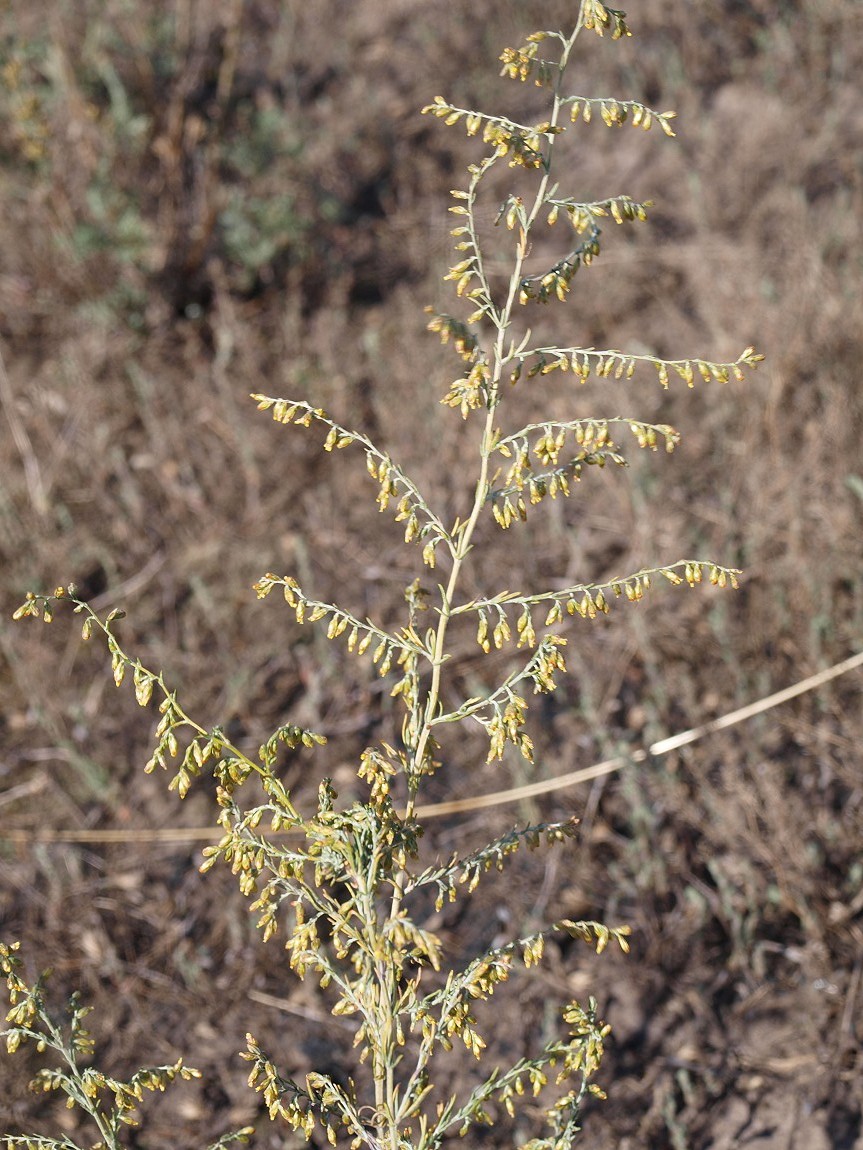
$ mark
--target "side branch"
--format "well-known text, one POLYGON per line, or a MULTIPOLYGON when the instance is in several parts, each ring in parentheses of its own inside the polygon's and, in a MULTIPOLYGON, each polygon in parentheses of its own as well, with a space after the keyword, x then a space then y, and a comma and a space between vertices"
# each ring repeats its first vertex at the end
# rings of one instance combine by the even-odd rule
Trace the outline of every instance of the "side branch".
POLYGON ((368 473, 379 483, 380 489, 376 501, 383 512, 394 498, 398 498, 396 522, 405 522, 405 541, 411 542, 417 539, 427 541, 422 556, 428 566, 433 567, 435 547, 444 541, 452 551, 453 542, 444 525, 430 508, 416 485, 402 469, 364 434, 344 427, 329 418, 324 411, 305 401, 279 399, 252 392, 251 398, 256 401, 259 410, 271 410, 273 420, 282 424, 309 427, 314 421, 322 424, 329 429, 323 446, 326 451, 340 450, 355 442, 365 449, 368 473))
POLYGON ((493 597, 476 599, 452 609, 452 615, 477 613, 479 617, 477 643, 486 654, 494 647, 500 649, 513 637, 508 614, 514 607, 519 613, 516 628, 519 646, 535 646, 536 635, 531 610, 544 604, 550 605, 544 626, 548 627, 563 620, 564 614, 594 619, 600 613, 607 614, 610 609, 607 592, 630 601, 639 601, 651 587, 653 575, 661 575, 674 586, 685 582, 692 588, 706 578, 711 585, 737 588, 740 571, 700 559, 682 559, 674 563, 643 570, 633 574, 599 583, 576 584, 562 589, 525 595, 504 591, 493 597), (497 620, 493 628, 490 623, 490 617, 497 620))
POLYGON ((614 447, 610 429, 614 424, 629 427, 640 448, 656 449, 660 440, 664 441, 665 451, 670 454, 680 442, 680 434, 669 424, 654 424, 622 416, 611 417, 591 417, 565 421, 551 420, 529 424, 506 436, 496 438, 492 449, 509 458, 530 452, 529 437, 540 432, 532 449, 542 464, 555 463, 569 435, 573 438, 579 447, 614 447))
MULTIPOLYGON (((88 641, 96 630, 102 633, 107 643, 115 685, 119 687, 130 671, 137 703, 144 708, 157 699, 160 718, 155 731, 156 746, 144 769, 148 774, 158 767, 166 769, 173 760, 180 760, 170 786, 182 798, 207 764, 220 786, 230 791, 239 786, 254 772, 266 780, 270 775, 268 763, 276 744, 281 743, 291 748, 326 743, 323 736, 289 724, 280 727, 260 751, 261 763, 256 762, 245 754, 228 739, 221 727, 205 728, 188 714, 179 703, 176 692, 168 687, 162 673, 153 672, 124 651, 113 632, 112 623, 125 617, 125 611, 113 609, 103 621, 86 602, 77 598, 74 585, 57 588, 51 596, 28 592, 24 603, 13 613, 13 620, 28 617, 53 621, 55 602, 66 600, 71 603, 76 614, 85 614, 81 637, 88 641), (190 733, 192 737, 183 748, 177 734, 184 738, 190 733)), ((285 810, 290 818, 300 819, 285 795, 285 810)))
MULTIPOLYGON (((528 762, 533 762, 533 742, 524 729, 526 723, 527 701, 514 690, 523 682, 533 682, 534 692, 550 693, 556 686, 555 674, 567 670, 562 650, 567 641, 560 636, 546 635, 540 642, 534 654, 521 669, 509 675, 504 682, 487 697, 474 697, 467 700, 456 710, 442 714, 430 722, 430 726, 461 721, 466 718, 473 718, 483 727, 489 738, 488 762, 501 759, 507 743, 512 743, 528 762)), ((535 643, 535 637, 521 634, 518 646, 535 643)))
MULTIPOLYGON (((556 223, 561 211, 565 213, 577 234, 584 237, 578 244, 546 271, 522 277, 519 283, 519 302, 523 305, 532 300, 545 303, 554 296, 561 301, 565 300, 574 276, 581 266, 587 267, 600 255, 602 230, 598 221, 610 215, 618 225, 627 221, 646 220, 651 201, 639 202, 624 194, 593 202, 583 203, 570 198, 557 198, 557 186, 541 200, 543 205, 550 207, 546 221, 550 226, 556 223)), ((518 225, 523 232, 528 230, 528 220, 521 197, 508 195, 498 213, 497 222, 503 219, 511 231, 518 225)))
POLYGON ((571 121, 575 122, 579 117, 586 123, 591 122, 593 110, 597 110, 605 126, 621 126, 628 121, 635 127, 649 130, 655 122, 659 125, 666 136, 672 137, 676 136, 670 122, 677 116, 674 111, 659 112, 638 101, 622 100, 612 97, 587 97, 579 95, 574 95, 563 99, 560 103, 571 106, 570 115, 571 121))
POLYGON ((453 105, 438 95, 432 104, 426 105, 422 110, 422 114, 431 114, 443 120, 448 125, 453 125, 463 120, 468 136, 474 136, 482 129, 482 139, 494 147, 496 157, 509 157, 510 166, 547 169, 548 159, 544 149, 553 136, 566 130, 562 127, 545 122, 534 126, 517 123, 505 117, 489 115, 453 105))
POLYGON ((394 662, 401 667, 410 657, 432 658, 432 652, 412 627, 402 628, 394 633, 387 632, 367 619, 362 620, 337 605, 314 599, 307 595, 293 577, 267 573, 253 586, 259 599, 266 598, 276 586, 282 586, 285 601, 294 611, 298 623, 315 622, 328 618, 327 638, 333 639, 346 635, 347 649, 362 655, 375 644, 371 657, 381 676, 387 675, 394 662))
POLYGON ((521 829, 514 828, 496 840, 463 859, 454 854, 446 864, 429 868, 409 880, 404 887, 405 894, 429 884, 435 884, 438 890, 435 906, 436 911, 440 910, 446 902, 454 902, 461 887, 469 894, 476 888, 483 874, 493 868, 502 870, 507 859, 523 845, 532 850, 537 848, 543 840, 550 845, 574 837, 579 820, 572 818, 565 821, 527 826, 521 829))
POLYGON ((739 381, 744 381, 744 367, 755 369, 764 357, 749 346, 732 362, 716 362, 698 358, 671 360, 649 355, 639 355, 612 349, 600 350, 593 348, 547 346, 516 351, 511 358, 516 364, 510 375, 510 382, 515 384, 521 376, 525 365, 530 362, 526 378, 549 374, 555 370, 574 373, 583 384, 592 374, 598 378, 632 379, 638 364, 650 364, 656 371, 662 388, 668 388, 671 372, 676 373, 690 388, 694 386, 697 372, 705 382, 727 382, 732 376, 739 381))

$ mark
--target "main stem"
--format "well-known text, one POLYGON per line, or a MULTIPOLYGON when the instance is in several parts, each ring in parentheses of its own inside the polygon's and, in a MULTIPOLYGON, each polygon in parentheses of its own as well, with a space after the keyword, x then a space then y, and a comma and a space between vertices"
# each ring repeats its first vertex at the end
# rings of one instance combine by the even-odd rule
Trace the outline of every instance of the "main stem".
MULTIPOLYGON (((550 135, 544 170, 530 211, 521 228, 506 301, 499 313, 492 309, 488 312, 497 330, 493 351, 493 367, 487 402, 487 409, 480 444, 480 470, 475 489, 473 503, 469 517, 460 527, 450 548, 453 564, 442 602, 432 653, 432 677, 425 703, 424 717, 414 754, 414 771, 408 796, 405 817, 411 817, 415 809, 420 772, 439 706, 446 637, 456 591, 465 560, 472 547, 472 539, 483 507, 488 495, 488 479, 493 438, 495 411, 499 401, 500 385, 504 369, 509 361, 505 347, 506 336, 512 322, 512 314, 529 248, 529 234, 545 200, 550 178, 555 135, 550 135)), ((561 111, 560 88, 569 57, 582 25, 581 13, 572 36, 564 42, 554 94, 550 127, 557 127, 561 111)), ((470 226, 473 231, 473 205, 476 187, 475 183, 471 189, 470 208, 470 226)), ((490 287, 481 272, 484 294, 491 299, 490 287)))
MULTIPOLYGON (((529 234, 545 201, 549 185, 555 137, 548 135, 548 149, 539 185, 531 208, 520 226, 514 265, 504 306, 498 311, 491 303, 491 291, 480 257, 479 245, 476 239, 477 265, 484 296, 489 302, 487 312, 496 329, 492 357, 492 370, 480 443, 480 467, 469 516, 452 534, 450 549, 452 567, 442 599, 431 655, 432 675, 423 709, 423 720, 413 752, 413 763, 404 818, 409 820, 415 812, 418 788, 433 726, 438 715, 448 627, 460 578, 483 507, 488 497, 490 462, 494 439, 494 422, 504 370, 510 359, 506 350, 506 341, 529 250, 529 234)), ((398 971, 378 966, 378 1002, 387 1018, 379 1030, 386 1076, 375 1081, 379 1120, 383 1119, 379 1131, 389 1144, 390 1150, 398 1150, 399 1137, 393 1060, 396 1052, 394 1006, 397 999, 398 971)), ((557 127, 561 110, 560 89, 570 54, 582 26, 581 10, 574 33, 563 43, 549 126, 557 127)), ((477 185, 490 166, 482 165, 472 181, 468 208, 470 230, 475 235, 473 208, 477 185)), ((397 882, 392 898, 389 917, 392 922, 400 913, 402 894, 397 882)))

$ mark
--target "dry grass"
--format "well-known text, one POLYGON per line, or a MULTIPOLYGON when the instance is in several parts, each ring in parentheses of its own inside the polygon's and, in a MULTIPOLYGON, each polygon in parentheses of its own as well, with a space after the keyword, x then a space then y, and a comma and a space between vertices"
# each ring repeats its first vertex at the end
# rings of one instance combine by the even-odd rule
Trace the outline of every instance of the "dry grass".
MULTIPOLYGON (((331 733, 331 774, 348 787, 357 750, 392 727, 386 696, 358 662, 346 668, 308 629, 298 632, 247 589, 264 569, 297 569, 324 598, 341 592, 360 613, 393 618, 414 568, 393 524, 370 507, 361 461, 321 459, 314 440, 275 429, 245 398, 249 391, 306 395, 380 438, 452 509, 462 500, 458 434, 438 401, 454 365, 423 331, 422 306, 444 299, 439 277, 448 254, 446 196, 469 158, 468 145, 416 116, 437 91, 468 103, 492 103, 488 61, 527 26, 554 26, 568 5, 372 2, 276 2, 127 4, 11 1, 0 41, 17 62, 0 88, 7 133, 0 154, 0 405, 0 585, 6 618, 24 590, 74 580, 86 595, 128 607, 127 644, 181 685, 187 705, 254 746, 285 714, 331 733)), ((559 409, 663 418, 684 433, 676 456, 635 461, 627 476, 586 476, 576 499, 509 537, 474 578, 479 586, 601 576, 698 551, 746 569, 737 596, 664 594, 573 636, 573 681, 539 718, 540 773, 555 775, 702 721, 840 659, 859 647, 863 621, 863 394, 861 390, 863 159, 863 8, 849 0, 756 0, 719 6, 646 0, 630 13, 639 41, 585 57, 583 90, 625 93, 680 112, 678 143, 587 128, 577 170, 588 194, 625 192, 657 201, 652 225, 608 236, 602 259, 575 283, 571 313, 582 343, 731 358, 752 341, 769 359, 748 385, 659 391, 648 383, 552 393, 559 409)), ((574 856, 524 867, 495 903, 439 926, 466 951, 501 925, 529 920, 538 900, 634 925, 635 957, 594 968, 562 950, 550 977, 529 987, 517 1016, 545 1026, 545 998, 595 987, 618 1034, 607 1067, 611 1101, 590 1117, 595 1146, 860 1148, 863 910, 860 673, 729 734, 584 790, 535 800, 533 811, 582 815, 584 839, 574 856)), ((258 1000, 286 994, 225 876, 196 877, 192 847, 33 845, 5 850, 0 895, 3 931, 99 1002, 106 1059, 128 1066, 205 1049, 210 1093, 186 1097, 183 1121, 211 1136, 252 1116, 237 1050, 252 1012, 291 1068, 340 1060, 342 1035, 300 987, 290 989, 289 1015, 258 1000)), ((211 811, 203 790, 180 808, 141 772, 150 731, 128 698, 115 697, 102 661, 59 621, 49 636, 21 627, 0 629, 3 825, 16 828, 207 824, 211 811)), ((481 768, 442 777, 441 798, 525 781, 481 768)), ((0 1065, 12 1126, 31 1112, 20 1058, 0 1065)), ((470 819, 439 827, 440 849, 471 841, 470 819)), ((479 816, 502 826, 528 810, 479 816)), ((317 785, 297 762, 294 785, 317 785)), ((171 1142, 167 1126, 148 1145, 171 1142)))

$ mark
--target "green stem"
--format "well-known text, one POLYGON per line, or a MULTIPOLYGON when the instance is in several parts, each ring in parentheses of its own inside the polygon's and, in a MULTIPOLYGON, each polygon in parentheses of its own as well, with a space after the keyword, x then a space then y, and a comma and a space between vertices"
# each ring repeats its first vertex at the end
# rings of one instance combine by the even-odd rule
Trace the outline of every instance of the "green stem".
MULTIPOLYGON (((442 602, 432 653, 432 677, 425 703, 423 720, 414 754, 414 766, 405 815, 411 817, 415 809, 421 769, 439 705, 446 636, 453 609, 455 594, 465 560, 471 549, 473 536, 488 493, 488 479, 493 438, 495 411, 499 401, 500 385, 504 369, 509 360, 505 348, 506 336, 512 322, 512 316, 529 248, 530 231, 544 203, 549 184, 555 136, 549 136, 549 150, 542 177, 517 245, 515 263, 510 280, 506 302, 502 310, 491 317, 497 329, 493 355, 493 368, 487 403, 487 410, 480 443, 480 471, 469 518, 454 535, 450 546, 453 564, 442 602)), ((569 56, 582 26, 582 13, 572 35, 564 42, 554 94, 550 126, 557 127, 562 106, 560 91, 569 56)), ((469 227, 475 236, 473 208, 476 183, 489 168, 482 166, 472 184, 469 202, 469 227)), ((491 299, 491 294, 480 257, 477 263, 485 298, 491 299)), ((475 247, 479 252, 479 241, 475 239, 475 247)), ((396 895, 394 906, 400 901, 396 895)))
MULTIPOLYGON (((487 400, 487 408, 480 440, 480 467, 469 516, 447 539, 452 559, 452 568, 444 591, 431 655, 432 675, 423 710, 423 719, 413 754, 413 763, 405 812, 406 819, 414 815, 422 767, 427 751, 433 725, 439 710, 447 633, 457 590, 465 561, 472 548, 472 542, 479 518, 488 496, 490 463, 494 440, 494 422, 504 370, 509 360, 505 345, 529 249, 529 233, 545 201, 549 184, 555 136, 549 137, 548 155, 534 201, 520 234, 505 305, 498 313, 491 305, 486 310, 497 330, 493 351, 493 365, 487 400)), ((476 266, 482 288, 482 298, 490 303, 492 296, 482 260, 473 211, 476 187, 491 165, 484 164, 477 171, 471 183, 469 201, 469 225, 477 257, 476 266)), ((392 1126, 389 1137, 392 1150, 397 1150, 398 1138, 392 1070, 390 1054, 394 1052, 394 1021, 390 1013, 388 1020, 386 1092, 392 1126)), ((574 33, 564 44, 554 94, 550 126, 558 125, 562 105, 560 95, 561 84, 571 50, 582 25, 581 12, 574 33)), ((391 900, 390 919, 394 919, 399 913, 402 897, 398 884, 391 900)), ((393 999, 389 998, 386 1005, 390 1010, 393 999)), ((376 1092, 383 1085, 376 1081, 376 1092)))

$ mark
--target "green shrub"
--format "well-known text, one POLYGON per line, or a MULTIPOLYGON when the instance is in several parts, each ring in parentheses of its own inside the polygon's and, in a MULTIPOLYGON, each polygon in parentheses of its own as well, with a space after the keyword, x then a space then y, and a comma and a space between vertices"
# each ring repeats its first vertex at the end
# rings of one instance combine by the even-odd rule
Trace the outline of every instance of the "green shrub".
MULTIPOLYGON (((593 0, 583 0, 572 33, 540 32, 502 54, 504 76, 537 84, 549 102, 544 119, 531 125, 455 106, 439 96, 423 111, 484 141, 486 154, 469 168, 467 187, 452 192, 457 260, 446 276, 464 307, 458 315, 433 313, 428 327, 453 347, 461 367, 441 402, 460 412, 471 437, 471 495, 465 510, 453 519, 433 508, 405 470, 367 436, 331 418, 306 398, 252 397, 278 423, 322 430, 325 452, 359 447, 377 491, 376 504, 403 525, 406 544, 417 548, 433 591, 420 573, 406 589, 404 619, 389 629, 316 597, 289 575, 265 574, 254 587, 261 599, 276 591, 299 623, 310 623, 373 663, 403 710, 401 742, 367 747, 356 772, 368 791, 365 800, 341 805, 329 779, 320 784, 316 811, 300 811, 280 778, 284 753, 322 745, 325 737, 286 721, 249 757, 217 726, 209 729, 187 713, 164 678, 125 652, 115 630, 121 610, 100 618, 70 587, 28 597, 14 615, 51 620, 57 603, 69 602, 84 619, 83 634, 106 639, 116 685, 131 678, 139 705, 157 704, 160 715, 147 771, 169 767, 180 798, 204 772, 216 779, 222 841, 205 851, 204 872, 222 860, 230 865, 266 939, 286 930, 290 966, 299 977, 314 976, 332 997, 332 1013, 356 1020, 354 1076, 344 1080, 313 1070, 300 1082, 285 1076, 251 1033, 243 1056, 272 1120, 283 1120, 307 1139, 379 1148, 428 1150, 477 1124, 493 1125, 521 1112, 538 1094, 547 1099, 547 1134, 522 1144, 532 1150, 565 1150, 576 1138, 586 1095, 603 1095, 594 1079, 608 1032, 592 1000, 563 1006, 567 1034, 508 1064, 492 1063, 474 1013, 517 968, 542 961, 545 937, 556 930, 603 950, 611 940, 627 950, 627 928, 567 919, 483 952, 460 968, 447 961, 444 943, 424 925, 430 909, 467 897, 491 870, 501 870, 518 848, 570 843, 575 820, 519 828, 467 855, 420 864, 421 795, 443 765, 469 770, 448 730, 477 723, 487 737, 487 763, 501 760, 511 747, 532 763, 533 743, 527 729, 528 694, 550 692, 565 669, 565 623, 607 614, 616 598, 638 602, 654 583, 736 585, 736 571, 700 558, 684 559, 600 583, 469 596, 465 576, 485 542, 484 523, 516 530, 532 505, 571 495, 585 470, 626 464, 621 438, 644 449, 673 451, 679 435, 672 427, 622 416, 524 421, 525 391, 556 370, 577 382, 654 374, 661 385, 738 379, 761 358, 749 347, 732 363, 654 357, 534 337, 521 319, 540 304, 565 302, 576 273, 600 255, 603 226, 644 220, 650 206, 623 195, 582 203, 561 186, 562 138, 573 125, 597 117, 610 127, 630 124, 672 135, 671 115, 635 102, 573 94, 566 84, 571 53, 586 31, 616 40, 631 35, 622 13, 593 0), (507 652, 508 669, 491 691, 453 703, 452 663, 464 625, 485 657, 507 652), (483 1074, 460 1095, 440 1096, 435 1068, 458 1042, 477 1058, 483 1074), (496 242, 480 205, 495 201, 496 242), (509 186, 500 196, 501 168, 509 186), (493 272, 505 259, 506 277, 493 272)), ((93 1049, 76 999, 65 1029, 53 1023, 40 985, 23 982, 15 947, 3 946, 0 955, 12 1002, 6 1039, 10 1052, 27 1040, 54 1051, 66 1068, 41 1071, 37 1087, 62 1092, 96 1122, 101 1146, 118 1147, 144 1091, 196 1073, 180 1063, 140 1072, 124 1083, 87 1066, 93 1049)), ((69 1140, 8 1135, 7 1145, 73 1146, 69 1140)))
MULTIPOLYGON (((98 2, 93 11, 0 44, 0 111, 10 123, 8 139, 0 149, 0 165, 16 194, 44 201, 54 255, 68 265, 80 292, 83 277, 91 310, 94 298, 137 328, 147 324, 142 292, 162 293, 181 312, 212 293, 213 263, 233 289, 245 293, 256 290, 257 279, 270 280, 285 266, 302 267, 310 256, 304 244, 313 197, 307 186, 303 126, 272 96, 273 77, 261 63, 251 75, 237 70, 239 27, 202 11, 197 42, 190 44, 171 5, 152 5, 146 14, 98 2)), ((338 214, 340 205, 318 204, 324 216, 338 214)))

